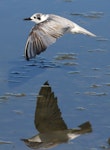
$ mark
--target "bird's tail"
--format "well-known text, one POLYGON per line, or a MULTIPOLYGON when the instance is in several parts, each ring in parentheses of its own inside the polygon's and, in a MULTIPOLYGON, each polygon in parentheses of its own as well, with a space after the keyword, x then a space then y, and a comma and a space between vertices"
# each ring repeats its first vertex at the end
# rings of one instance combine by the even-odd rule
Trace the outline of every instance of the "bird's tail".
POLYGON ((89 121, 86 122, 78 126, 80 129, 80 131, 78 131, 82 134, 83 134, 87 133, 92 132, 92 127, 89 121))
POLYGON ((76 34, 74 33, 84 34, 89 36, 96 37, 96 35, 85 29, 74 23, 74 27, 71 29, 71 33, 76 34))
POLYGON ((92 127, 89 121, 86 122, 78 126, 78 129, 73 129, 72 128, 71 133, 77 134, 75 135, 79 135, 87 133, 92 132, 92 127))
POLYGON ((83 134, 87 133, 92 132, 92 128, 90 122, 88 121, 78 126, 78 128, 74 129, 70 129, 70 132, 67 134, 69 138, 70 139, 68 140, 73 139, 83 134))

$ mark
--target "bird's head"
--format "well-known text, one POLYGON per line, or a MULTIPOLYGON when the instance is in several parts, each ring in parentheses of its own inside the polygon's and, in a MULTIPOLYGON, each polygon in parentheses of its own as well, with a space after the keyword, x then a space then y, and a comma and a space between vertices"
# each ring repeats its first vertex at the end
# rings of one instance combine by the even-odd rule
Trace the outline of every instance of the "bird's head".
POLYGON ((36 13, 34 14, 29 18, 25 18, 24 20, 29 20, 35 22, 37 24, 38 24, 47 20, 49 16, 48 14, 36 13))

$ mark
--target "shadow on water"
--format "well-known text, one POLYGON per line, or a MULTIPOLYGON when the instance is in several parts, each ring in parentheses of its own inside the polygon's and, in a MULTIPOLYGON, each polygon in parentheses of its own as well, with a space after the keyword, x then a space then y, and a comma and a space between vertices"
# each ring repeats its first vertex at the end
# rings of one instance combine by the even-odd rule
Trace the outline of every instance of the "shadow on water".
POLYGON ((58 144, 65 143, 83 134, 87 133, 92 132, 92 128, 90 122, 88 121, 78 126, 78 128, 70 129, 69 130, 61 115, 61 112, 58 106, 57 101, 57 97, 55 97, 54 92, 52 92, 51 86, 47 83, 49 82, 45 82, 43 86, 41 88, 37 97, 37 103, 35 112, 35 116, 34 123, 36 128, 39 132, 39 134, 27 139, 22 139, 22 141, 24 141, 27 146, 33 149, 50 148, 51 148, 58 145, 58 144))

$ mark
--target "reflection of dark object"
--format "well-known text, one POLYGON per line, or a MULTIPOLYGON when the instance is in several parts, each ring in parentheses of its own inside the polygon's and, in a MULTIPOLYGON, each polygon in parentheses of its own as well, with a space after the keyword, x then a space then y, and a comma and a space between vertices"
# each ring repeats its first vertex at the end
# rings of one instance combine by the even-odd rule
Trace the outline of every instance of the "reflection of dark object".
POLYGON ((110 138, 108 138, 108 143, 110 146, 110 138))
POLYGON ((40 133, 39 134, 32 137, 33 138, 26 139, 22 139, 25 143, 25 144, 31 148, 35 149, 44 148, 50 148, 55 146, 61 143, 68 142, 68 140, 74 139, 75 138, 82 134, 87 133, 92 131, 91 124, 88 122, 86 122, 82 124, 75 129, 68 129, 67 126, 61 116, 61 113, 59 107, 58 109, 57 101, 57 97, 55 97, 53 91, 52 93, 51 88, 48 83, 49 82, 45 82, 43 86, 41 88, 39 94, 37 98, 37 102, 35 114, 35 126, 40 133))

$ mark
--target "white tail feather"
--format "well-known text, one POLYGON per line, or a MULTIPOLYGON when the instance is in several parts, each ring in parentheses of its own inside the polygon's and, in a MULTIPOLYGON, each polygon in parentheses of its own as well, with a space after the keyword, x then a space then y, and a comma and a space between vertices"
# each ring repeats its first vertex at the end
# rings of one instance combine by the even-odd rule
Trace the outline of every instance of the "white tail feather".
POLYGON ((73 25, 75 26, 71 29, 71 33, 76 34, 74 33, 79 33, 84 34, 89 36, 96 37, 96 35, 83 28, 76 24, 73 25))

